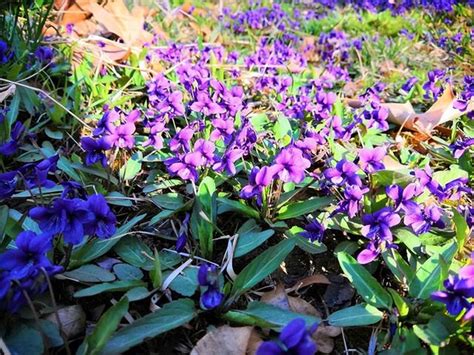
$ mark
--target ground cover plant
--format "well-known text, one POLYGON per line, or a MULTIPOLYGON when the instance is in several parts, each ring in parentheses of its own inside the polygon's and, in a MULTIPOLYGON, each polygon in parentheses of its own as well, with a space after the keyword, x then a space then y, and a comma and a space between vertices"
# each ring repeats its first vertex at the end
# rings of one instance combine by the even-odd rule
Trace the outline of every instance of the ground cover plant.
POLYGON ((5 1, 0 14, 0 347, 4 354, 114 354, 118 353, 267 354, 362 353, 405 354, 471 354, 473 350, 474 286, 472 163, 474 140, 473 1, 408 0, 398 1, 253 1, 247 2, 83 0, 5 1))

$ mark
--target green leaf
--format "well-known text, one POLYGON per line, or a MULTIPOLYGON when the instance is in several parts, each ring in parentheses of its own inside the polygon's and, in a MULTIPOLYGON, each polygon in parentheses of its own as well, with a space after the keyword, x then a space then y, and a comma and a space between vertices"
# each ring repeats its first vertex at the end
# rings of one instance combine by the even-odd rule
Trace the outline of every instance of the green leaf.
MULTIPOLYGON (((170 289, 184 296, 189 297, 193 296, 197 290, 199 286, 197 277, 198 275, 198 268, 192 267, 188 267, 174 279, 169 286, 170 289)), ((164 276, 165 280, 171 272, 167 272, 164 276)))
POLYGON ((109 282, 115 280, 115 275, 112 273, 96 265, 91 264, 87 264, 80 267, 74 270, 68 271, 63 273, 63 275, 71 279, 83 282, 109 282))
POLYGON ((383 258, 386 264, 392 273, 399 282, 404 284, 408 284, 414 279, 415 274, 410 266, 395 249, 388 249, 382 253, 383 258))
POLYGON ((295 241, 292 239, 285 239, 278 244, 269 248, 250 262, 239 274, 235 280, 232 289, 231 294, 235 295, 239 295, 245 292, 260 282, 278 268, 280 264, 284 261, 287 256, 293 249, 295 245, 295 241))
POLYGON ((217 198, 218 206, 218 214, 228 211, 235 211, 252 218, 259 219, 260 215, 258 211, 251 207, 240 201, 235 201, 222 197, 217 198))
POLYGON ((94 260, 100 257, 112 249, 119 240, 137 224, 146 217, 146 213, 133 218, 125 224, 118 228, 115 234, 109 239, 101 240, 103 239, 93 239, 85 244, 78 248, 73 251, 71 260, 70 267, 76 267, 94 260))
POLYGON ((383 308, 390 309, 392 302, 390 295, 367 270, 361 265, 351 256, 343 251, 337 254, 340 265, 344 272, 358 292, 361 297, 368 303, 374 306, 383 308))
POLYGON ((126 236, 120 240, 118 244, 114 247, 114 251, 120 256, 122 260, 134 266, 148 270, 151 270, 153 267, 153 261, 145 255, 152 256, 153 253, 149 247, 140 239, 136 236, 126 236))
POLYGON ((288 118, 282 115, 280 115, 274 125, 272 130, 274 134, 274 136, 277 141, 281 141, 282 140, 286 137, 291 137, 291 126, 290 122, 288 118))
POLYGON ((196 316, 196 312, 193 301, 186 299, 182 299, 166 304, 162 308, 139 319, 133 323, 121 329, 113 335, 103 350, 103 354, 112 354, 123 353, 135 346, 143 342, 147 339, 153 338, 172 329, 176 328, 189 322, 196 316))
POLYGON ((440 346, 445 341, 453 334, 455 333, 458 328, 457 323, 448 317, 440 314, 436 314, 427 324, 421 325, 417 324, 413 326, 413 331, 421 340, 430 345, 440 346))
POLYGON ((426 299, 430 297, 431 293, 439 289, 442 282, 442 264, 439 259, 442 258, 449 266, 457 249, 457 244, 453 241, 446 246, 445 245, 443 252, 432 256, 421 265, 419 267, 416 272, 414 279, 409 285, 409 294, 415 298, 426 299))
POLYGON ((464 217, 458 212, 456 208, 452 207, 451 210, 453 214, 453 220, 456 232, 456 239, 458 246, 458 252, 462 250, 464 246, 466 240, 469 234, 470 229, 464 217))
POLYGON ((114 191, 110 193, 105 197, 108 203, 108 204, 126 207, 132 207, 133 203, 131 199, 127 198, 126 196, 119 192, 114 191))
POLYGON ((10 330, 8 334, 4 339, 7 347, 12 354, 42 355, 44 352, 44 345, 42 337, 39 331, 29 327, 23 324, 21 324, 10 330))
POLYGON ((415 334, 413 330, 402 327, 398 328, 393 340, 391 346, 396 352, 396 354, 423 354, 420 342, 415 334))
POLYGON ((93 333, 86 338, 85 341, 87 343, 86 347, 88 350, 86 353, 91 355, 100 354, 102 350, 119 325, 121 320, 128 310, 129 302, 127 298, 122 298, 120 301, 108 309, 101 317, 95 327, 93 333))
POLYGON ((391 288, 388 288, 389 293, 390 293, 395 304, 398 310, 400 317, 404 317, 408 315, 409 311, 409 306, 408 304, 402 296, 400 296, 398 292, 391 288))
POLYGON ((422 245, 420 239, 413 233, 410 230, 403 228, 399 229, 395 229, 394 234, 401 242, 403 242, 413 254, 417 255, 422 252, 421 251, 422 245))
POLYGON ((165 194, 157 195, 151 197, 152 202, 156 204, 159 207, 166 210, 176 210, 181 208, 184 206, 184 202, 183 198, 180 194, 176 193, 169 193, 165 194))
POLYGON ((143 286, 146 286, 145 282, 138 280, 129 280, 125 281, 118 281, 111 283, 104 283, 92 286, 81 290, 74 293, 74 297, 79 298, 84 297, 88 297, 92 296, 106 292, 117 292, 126 291, 132 288, 143 286))
POLYGON ((152 293, 145 287, 137 287, 129 290, 125 293, 124 297, 128 298, 129 302, 131 302, 141 300, 149 296, 152 293))
POLYGON ((265 113, 261 112, 260 113, 256 113, 250 116, 250 122, 256 131, 257 132, 263 132, 270 121, 269 121, 268 117, 265 113))
POLYGON ((321 321, 321 319, 317 317, 309 315, 298 313, 277 307, 272 305, 257 301, 250 302, 246 310, 232 311, 223 315, 224 318, 232 321, 236 321, 242 324, 254 325, 258 325, 271 328, 275 330, 280 330, 284 327, 291 321, 297 318, 301 318, 305 320, 307 326, 309 327, 321 321))
POLYGON ((157 288, 162 286, 163 279, 162 270, 160 256, 156 249, 154 251, 154 255, 153 266, 151 270, 150 271, 150 277, 152 281, 153 287, 157 288))
POLYGON ((207 176, 201 182, 198 189, 191 219, 191 230, 194 236, 199 240, 199 244, 204 257, 208 259, 211 258, 213 250, 213 240, 214 226, 216 222, 217 214, 217 199, 216 186, 214 180, 207 176))
POLYGON ((287 219, 294 218, 314 212, 330 205, 334 201, 332 197, 316 197, 304 201, 300 201, 286 205, 279 209, 277 213, 277 219, 282 220, 287 219))
POLYGON ((141 152, 137 152, 132 155, 128 160, 125 165, 121 167, 120 171, 120 175, 121 179, 126 181, 131 180, 136 177, 139 172, 141 171, 142 167, 142 154, 141 152))
POLYGON ((236 247, 234 253, 234 257, 239 257, 244 255, 250 252, 255 249, 263 243, 268 239, 274 234, 274 229, 269 229, 264 231, 250 231, 246 233, 239 234, 236 247))
POLYGON ((143 272, 138 268, 128 264, 120 263, 114 265, 113 268, 114 273, 116 274, 119 279, 124 281, 129 280, 139 280, 143 278, 144 276, 143 272))
POLYGON ((383 319, 383 313, 376 308, 368 304, 359 304, 354 306, 353 306, 342 309, 333 313, 328 317, 328 321, 331 326, 343 327, 360 326, 375 324, 376 323, 383 319))
POLYGON ((383 170, 377 171, 371 174, 374 187, 384 187, 395 184, 404 187, 410 183, 414 181, 414 177, 411 175, 409 175, 409 171, 407 168, 406 173, 402 173, 398 171, 390 170, 383 170))
POLYGON ((9 208, 7 205, 3 205, 1 206, 0 207, 0 243, 2 242, 5 234, 6 229, 9 216, 9 208))

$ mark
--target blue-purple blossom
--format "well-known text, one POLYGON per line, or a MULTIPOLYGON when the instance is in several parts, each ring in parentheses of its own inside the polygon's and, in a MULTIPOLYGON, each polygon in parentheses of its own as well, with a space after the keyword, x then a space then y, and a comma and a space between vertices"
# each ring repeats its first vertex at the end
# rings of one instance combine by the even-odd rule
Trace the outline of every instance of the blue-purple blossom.
POLYGON ((50 188, 56 185, 53 181, 48 179, 48 174, 57 170, 57 163, 59 159, 59 155, 54 155, 38 163, 33 163, 27 164, 20 168, 19 171, 22 174, 28 188, 41 187, 50 188))
POLYGON ((403 188, 398 185, 391 185, 386 187, 386 193, 389 198, 394 201, 394 206, 396 211, 401 208, 406 211, 411 208, 416 208, 418 205, 413 199, 421 193, 422 191, 416 183, 412 183, 403 188))
POLYGON ((9 62, 12 58, 14 54, 14 53, 9 47, 7 43, 1 40, 0 41, 0 64, 5 64, 9 62))
POLYGON ((107 145, 113 146, 119 148, 126 148, 131 149, 134 147, 135 141, 134 135, 136 128, 134 122, 127 122, 129 123, 122 124, 118 126, 114 126, 111 132, 103 137, 107 145))
POLYGON ((101 239, 105 239, 111 237, 115 233, 116 229, 116 216, 111 210, 106 201, 103 195, 99 194, 95 194, 90 196, 87 200, 87 207, 89 211, 93 214, 93 218, 91 218, 85 222, 84 227, 85 234, 92 236, 96 236, 101 239))
POLYGON ((314 219, 308 224, 304 227, 304 231, 303 231, 299 234, 305 238, 306 238, 312 242, 316 241, 321 243, 324 237, 325 227, 320 223, 316 220, 314 219))
POLYGON ((471 262, 469 265, 465 266, 459 270, 458 275, 450 275, 447 280, 444 281, 444 286, 445 290, 433 292, 431 296, 434 300, 444 303, 449 314, 453 316, 458 316, 463 310, 467 310, 463 318, 466 320, 470 320, 474 318, 474 303, 472 299, 474 296, 474 253, 471 256, 471 262))
POLYGON ((309 329, 307 329, 305 320, 301 318, 296 318, 287 324, 282 330, 277 340, 273 341, 266 341, 261 344, 257 351, 256 355, 278 355, 283 354, 310 355, 316 354, 317 346, 311 335, 316 331, 318 325, 316 324, 309 329))
POLYGON ((218 268, 213 264, 202 263, 200 267, 198 273, 198 282, 201 287, 207 287, 206 291, 201 294, 201 303, 205 309, 212 309, 217 307, 221 304, 224 299, 224 294, 220 292, 218 268))
POLYGON ((16 189, 18 181, 18 174, 15 170, 10 172, 2 173, 0 175, 0 200, 9 198, 13 195, 16 189))
POLYGON ((191 110, 196 112, 200 112, 206 116, 209 116, 213 114, 220 114, 226 112, 225 108, 214 102, 209 96, 209 95, 203 92, 199 92, 197 96, 197 100, 190 106, 191 110))
POLYGON ((290 182, 299 183, 303 181, 305 176, 305 169, 309 168, 311 164, 309 160, 308 160, 303 156, 303 152, 299 149, 294 147, 287 147, 282 150, 275 159, 274 163, 272 167, 274 174, 280 178, 284 182, 290 182))
POLYGON ((181 252, 183 251, 186 245, 188 236, 188 227, 190 218, 190 214, 186 213, 185 217, 181 225, 176 243, 176 251, 181 252))
POLYGON ((35 50, 34 54, 36 58, 40 63, 44 64, 48 64, 52 62, 54 55, 53 49, 51 47, 47 46, 40 46, 35 50))
POLYGON ((337 212, 345 212, 352 218, 358 214, 362 208, 363 204, 363 198, 365 194, 370 190, 365 187, 360 187, 356 185, 350 185, 345 188, 344 193, 344 198, 338 205, 337 212))
POLYGON ((324 171, 324 176, 330 181, 334 184, 339 185, 346 183, 350 185, 356 185, 361 186, 362 182, 360 178, 357 174, 359 170, 358 166, 352 162, 342 159, 337 163, 335 168, 329 168, 324 171))
POLYGON ((414 85, 418 82, 418 78, 416 77, 411 77, 403 84, 402 88, 406 93, 410 92, 414 85))
POLYGON ((460 139, 458 140, 454 143, 449 146, 453 153, 454 158, 459 159, 464 153, 467 150, 472 146, 474 145, 474 138, 468 138, 466 139, 460 139))
POLYGON ((383 163, 383 159, 386 155, 386 149, 383 147, 372 148, 374 149, 364 148, 359 150, 359 166, 367 173, 372 173, 379 170, 384 170, 385 168, 383 163))
POLYGON ((361 234, 370 240, 365 250, 364 250, 358 254, 357 259, 362 265, 372 261, 382 252, 384 248, 393 247, 392 242, 393 238, 391 228, 399 224, 401 220, 400 216, 388 207, 386 207, 374 213, 362 216, 362 220, 363 226, 361 230, 361 234))
POLYGON ((8 157, 16 153, 18 149, 20 144, 20 140, 21 140, 25 132, 26 128, 21 122, 17 121, 13 126, 10 133, 10 139, 4 143, 0 144, 0 154, 8 157))
POLYGON ((99 162, 105 167, 107 166, 107 158, 105 154, 106 151, 112 148, 111 142, 103 138, 95 139, 91 137, 85 137, 81 138, 81 147, 86 151, 86 159, 85 161, 86 165, 92 165, 99 162))
POLYGON ((412 206, 406 210, 406 214, 404 218, 404 224, 411 227, 415 234, 419 235, 420 234, 427 233, 432 227, 441 228, 445 228, 445 223, 441 219, 443 212, 441 208, 433 204, 425 207, 417 206, 412 206))
POLYGON ((50 206, 44 207, 35 207, 29 211, 29 216, 37 222, 43 232, 52 235, 62 234, 64 238, 65 242, 76 245, 81 243, 85 235, 85 224, 94 222, 94 215, 90 210, 90 206, 84 201, 78 198, 72 199, 65 199, 59 198, 54 200, 50 206))
POLYGON ((265 166, 260 169, 259 167, 254 167, 251 172, 249 176, 249 180, 248 185, 244 186, 240 193, 241 198, 249 199, 256 196, 257 197, 257 201, 260 205, 262 201, 262 193, 264 188, 269 185, 273 180, 274 176, 274 172, 271 167, 265 166))
POLYGON ((0 255, 0 309, 7 309, 12 312, 15 312, 26 302, 22 292, 27 292, 30 296, 42 293, 45 289, 46 285, 43 273, 47 273, 50 277, 61 271, 63 267, 53 265, 47 257, 47 253, 51 250, 52 246, 51 237, 45 234, 38 235, 30 231, 24 231, 17 236, 15 242, 17 248, 9 250, 0 255))

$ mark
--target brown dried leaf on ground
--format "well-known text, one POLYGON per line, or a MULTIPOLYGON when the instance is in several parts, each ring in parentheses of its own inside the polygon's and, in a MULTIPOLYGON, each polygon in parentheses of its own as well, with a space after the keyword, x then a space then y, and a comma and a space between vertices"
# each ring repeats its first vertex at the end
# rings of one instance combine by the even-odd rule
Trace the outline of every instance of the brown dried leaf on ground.
MULTIPOLYGON (((86 315, 83 310, 81 306, 77 305, 73 305, 58 309, 57 314, 61 323, 61 329, 65 336, 69 339, 76 337, 84 333, 85 328, 86 324, 86 315)), ((53 312, 46 319, 58 325, 56 316, 53 312)))
MULTIPOLYGON (((428 138, 436 127, 442 124, 453 120, 465 114, 474 110, 474 102, 470 103, 466 111, 462 112, 453 107, 456 97, 451 86, 447 85, 444 92, 432 106, 425 113, 416 113, 410 102, 404 103, 382 103, 381 105, 389 110, 389 121, 398 125, 420 133, 428 138)), ((353 108, 357 108, 361 107, 361 101, 354 99, 347 99, 346 103, 353 108)))
POLYGON ((316 274, 304 278, 296 282, 294 286, 287 290, 287 292, 292 292, 305 287, 315 284, 329 284, 331 283, 328 278, 324 275, 320 274, 316 274))
POLYGON ((252 338, 252 344, 249 344, 251 338, 253 327, 231 327, 227 325, 224 325, 208 333, 198 341, 196 345, 191 351, 191 355, 242 355, 246 354, 248 346, 250 345, 254 348, 258 341, 255 335, 252 338))
POLYGON ((93 15, 95 20, 108 31, 118 36, 129 46, 143 45, 144 43, 149 42, 153 39, 153 35, 144 29, 144 25, 148 10, 141 7, 136 7, 130 12, 122 0, 109 0, 104 7, 101 6, 96 3, 92 3, 87 7, 93 15))
POLYGON ((318 351, 322 353, 328 354, 333 352, 334 348, 334 342, 333 337, 339 336, 342 333, 341 328, 337 327, 329 326, 325 326, 322 324, 320 324, 317 329, 315 333, 313 334, 313 338, 318 346, 318 351))
POLYGON ((321 315, 313 305, 301 298, 297 297, 289 296, 286 291, 282 284, 278 284, 274 290, 264 293, 261 298, 260 301, 280 308, 286 310, 290 310, 294 312, 304 314, 316 316, 321 317, 321 315))

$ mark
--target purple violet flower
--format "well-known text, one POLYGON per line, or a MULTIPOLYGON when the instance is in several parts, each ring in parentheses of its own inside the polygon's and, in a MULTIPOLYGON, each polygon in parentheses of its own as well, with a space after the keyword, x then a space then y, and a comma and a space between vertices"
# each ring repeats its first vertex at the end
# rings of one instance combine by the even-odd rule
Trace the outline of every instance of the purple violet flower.
POLYGON ((199 92, 197 96, 197 100, 190 106, 191 110, 196 112, 200 112, 206 116, 209 116, 213 114, 221 114, 226 112, 226 110, 218 104, 212 101, 208 94, 203 92, 199 92))
POLYGON ((255 196, 257 197, 257 203, 261 205, 262 199, 262 192, 265 187, 269 185, 273 180, 274 176, 274 172, 271 167, 265 166, 260 169, 259 167, 254 167, 251 172, 249 176, 249 181, 248 185, 244 186, 240 192, 240 196, 245 199, 249 199, 255 196))
POLYGON ((92 212, 94 218, 84 224, 85 234, 92 236, 94 235, 101 239, 110 238, 115 233, 116 229, 116 216, 111 210, 106 201, 103 195, 99 194, 89 196, 87 200, 87 206, 90 212, 92 212))
POLYGON ((89 137, 85 137, 81 138, 81 147, 86 151, 86 157, 85 164, 89 166, 95 164, 96 162, 100 162, 104 168, 107 166, 107 158, 104 152, 112 148, 111 142, 103 138, 96 139, 89 137))
POLYGON ((50 206, 44 207, 35 207, 29 211, 29 216, 37 222, 43 232, 51 235, 62 234, 64 238, 65 242, 76 245, 81 243, 85 234, 84 228, 84 224, 91 223, 94 219, 94 214, 88 209, 90 208, 85 201, 77 198, 73 199, 67 199, 57 198, 50 206))
POLYGON ((304 231, 300 233, 301 236, 308 239, 308 240, 312 242, 316 241, 321 243, 324 237, 325 227, 316 220, 314 218, 311 222, 304 227, 304 231))
POLYGON ((261 344, 257 350, 256 355, 280 355, 287 354, 310 355, 316 354, 317 346, 311 335, 316 331, 318 325, 314 324, 308 331, 305 320, 301 318, 295 318, 282 329, 278 339, 278 341, 266 341, 261 344))
POLYGON ((216 265, 206 263, 202 263, 200 267, 198 273, 198 281, 199 285, 203 287, 207 287, 207 290, 201 294, 201 303, 205 309, 212 309, 217 307, 221 304, 224 299, 224 294, 220 291, 219 282, 218 275, 219 277, 218 271, 216 265))
POLYGON ((352 162, 342 159, 337 163, 335 168, 329 168, 324 171, 324 176, 334 184, 339 185, 346 183, 352 185, 356 185, 361 186, 362 182, 360 178, 357 174, 359 170, 358 166, 352 162))
POLYGON ((305 169, 309 168, 311 164, 310 161, 303 157, 303 153, 300 149, 293 147, 288 147, 281 150, 281 151, 275 159, 274 163, 271 168, 272 168, 275 175, 279 177, 282 181, 286 182, 290 182, 299 183, 303 181, 305 177, 305 169))
POLYGON ((16 189, 18 181, 18 174, 15 170, 10 172, 2 173, 0 175, 0 200, 10 198, 14 193, 16 189))
POLYGON ((433 204, 422 208, 421 206, 411 207, 406 210, 406 214, 404 218, 404 224, 411 227, 415 234, 419 235, 420 234, 427 233, 432 227, 441 228, 445 228, 445 223, 441 219, 443 212, 441 208, 433 204))
POLYGON ((120 148, 125 148, 132 149, 135 143, 135 139, 133 135, 136 129, 135 124, 131 122, 114 127, 111 133, 103 137, 108 145, 113 146, 120 148))
POLYGON ((458 140, 454 143, 449 146, 453 153, 454 158, 459 159, 464 153, 467 150, 472 146, 474 145, 474 138, 467 138, 465 139, 460 139, 458 140))
POLYGON ((474 297, 474 252, 471 256, 471 263, 463 267, 459 270, 458 275, 451 275, 444 282, 445 291, 437 291, 432 294, 431 299, 444 303, 449 314, 453 316, 457 316, 465 309, 464 320, 470 320, 474 318, 474 302, 469 300, 470 298, 474 297))
POLYGON ((379 170, 384 170, 385 168, 383 163, 383 159, 386 155, 386 149, 383 147, 376 147, 378 148, 368 149, 369 148, 359 150, 359 166, 367 173, 372 173, 379 170))

